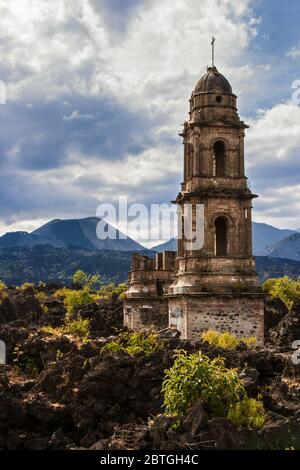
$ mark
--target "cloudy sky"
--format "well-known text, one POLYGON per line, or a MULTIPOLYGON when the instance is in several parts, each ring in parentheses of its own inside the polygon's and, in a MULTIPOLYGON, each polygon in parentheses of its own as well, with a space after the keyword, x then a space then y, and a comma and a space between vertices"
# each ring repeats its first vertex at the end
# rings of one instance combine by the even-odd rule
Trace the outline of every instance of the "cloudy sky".
POLYGON ((0 104, 0 234, 13 230, 30 230, 53 218, 68 218, 95 215, 98 203, 115 201, 120 196, 127 195, 131 202, 157 203, 170 201, 177 194, 182 176, 182 145, 178 133, 187 117, 189 96, 197 81, 210 61, 210 37, 216 35, 216 62, 219 69, 229 80, 239 98, 239 113, 251 127, 247 133, 246 148, 247 172, 253 190, 261 196, 255 203, 254 220, 289 228, 300 228, 300 4, 297 0, 121 0, 0 0, 0 101, 4 101, 6 90, 6 104, 0 104))

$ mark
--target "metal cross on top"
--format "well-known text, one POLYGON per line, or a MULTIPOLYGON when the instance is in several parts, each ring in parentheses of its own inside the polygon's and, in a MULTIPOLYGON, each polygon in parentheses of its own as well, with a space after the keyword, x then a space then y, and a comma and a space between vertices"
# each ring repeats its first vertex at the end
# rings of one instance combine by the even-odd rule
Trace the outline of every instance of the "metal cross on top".
POLYGON ((214 67, 215 57, 215 44, 214 46, 216 39, 213 35, 212 37, 212 43, 211 41, 212 50, 212 67, 214 67))

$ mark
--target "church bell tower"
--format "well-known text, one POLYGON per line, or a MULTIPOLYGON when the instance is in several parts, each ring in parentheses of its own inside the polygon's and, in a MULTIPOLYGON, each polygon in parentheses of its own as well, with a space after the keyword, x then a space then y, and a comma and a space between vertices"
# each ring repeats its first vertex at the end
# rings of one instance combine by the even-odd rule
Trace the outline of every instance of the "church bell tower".
POLYGON ((175 202, 180 206, 182 216, 179 231, 177 258, 178 271, 168 291, 169 305, 169 325, 180 329, 183 338, 196 339, 202 331, 211 329, 223 331, 230 331, 238 336, 256 336, 259 343, 263 343, 263 320, 264 298, 259 292, 254 258, 252 254, 252 200, 257 197, 250 190, 244 167, 244 147, 245 131, 248 127, 240 118, 237 111, 237 100, 228 81, 213 64, 198 82, 191 96, 190 105, 189 120, 185 122, 182 134, 184 149, 184 174, 181 190, 175 202), (185 233, 184 218, 189 208, 191 212, 193 227, 202 222, 204 237, 201 247, 193 248, 185 233), (202 207, 203 220, 198 220, 197 205, 202 207))

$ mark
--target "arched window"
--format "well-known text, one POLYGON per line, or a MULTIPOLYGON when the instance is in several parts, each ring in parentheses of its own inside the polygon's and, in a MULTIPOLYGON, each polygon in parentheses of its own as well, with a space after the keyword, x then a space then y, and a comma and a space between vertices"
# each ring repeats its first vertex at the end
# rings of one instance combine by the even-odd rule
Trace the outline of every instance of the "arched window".
POLYGON ((227 220, 225 217, 219 216, 215 221, 215 255, 220 257, 229 255, 228 254, 228 227, 227 220))
POLYGON ((225 145, 222 141, 218 141, 214 143, 213 152, 213 176, 220 177, 226 176, 225 175, 225 145))
POLYGON ((157 280, 156 283, 157 291, 157 295, 159 296, 163 296, 165 293, 165 283, 163 281, 159 280, 157 280))

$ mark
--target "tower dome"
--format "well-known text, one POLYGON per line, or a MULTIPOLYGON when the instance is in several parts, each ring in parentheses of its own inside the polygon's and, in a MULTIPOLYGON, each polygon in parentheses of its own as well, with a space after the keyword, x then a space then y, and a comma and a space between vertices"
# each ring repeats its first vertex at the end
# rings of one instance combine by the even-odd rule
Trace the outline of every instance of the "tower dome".
POLYGON ((212 92, 217 89, 221 90, 227 94, 232 94, 232 88, 230 84, 226 78, 221 74, 219 72, 215 66, 211 67, 208 67, 207 72, 204 76, 200 78, 195 88, 194 93, 203 93, 212 92))

